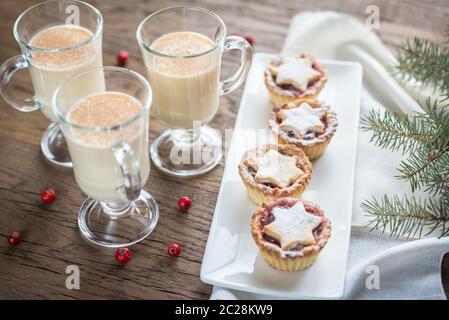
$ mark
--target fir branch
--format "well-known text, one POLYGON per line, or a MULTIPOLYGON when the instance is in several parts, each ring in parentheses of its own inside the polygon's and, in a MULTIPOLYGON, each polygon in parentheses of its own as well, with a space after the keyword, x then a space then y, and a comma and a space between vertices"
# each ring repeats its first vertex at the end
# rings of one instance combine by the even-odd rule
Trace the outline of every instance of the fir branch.
MULTIPOLYGON (((362 209, 372 218, 369 224, 373 230, 390 231, 392 236, 422 237, 425 229, 427 235, 435 231, 439 233, 441 237, 449 236, 449 48, 441 46, 431 41, 416 39, 407 42, 401 47, 398 60, 399 64, 397 68, 406 81, 414 78, 425 85, 431 84, 441 91, 442 97, 434 99, 428 99, 422 104, 423 112, 408 116, 403 116, 388 112, 383 113, 371 111, 367 117, 362 120, 362 129, 372 133, 371 141, 380 147, 389 149, 393 151, 402 150, 403 155, 407 154, 406 158, 402 160, 398 169, 400 174, 395 177, 409 182, 413 192, 420 188, 432 196, 424 201, 412 196, 400 198, 396 196, 390 197, 386 195, 379 200, 375 198, 365 201, 361 205, 362 209)), ((449 44, 449 24, 445 34, 449 44)))
MULTIPOLYGON (((422 114, 421 117, 426 121, 426 125, 433 128, 436 132, 442 135, 442 136, 449 137, 449 103, 440 101, 437 99, 431 100, 433 99, 427 98, 421 106, 425 112, 425 114, 422 114)), ((446 144, 449 144, 449 138, 446 139, 446 144)), ((418 113, 418 118, 420 115, 418 113)))
POLYGON ((414 197, 406 197, 400 198, 397 196, 389 197, 385 194, 379 201, 375 198, 363 202, 360 207, 373 218, 368 225, 373 230, 378 230, 384 233, 388 229, 392 237, 420 237, 428 235, 435 231, 439 233, 440 237, 444 237, 449 235, 449 197, 442 197, 438 199, 419 200, 414 197), (425 229, 428 232, 424 233, 425 229))
POLYGON ((413 193, 417 189, 418 189, 422 186, 426 176, 429 172, 429 168, 433 164, 434 158, 428 153, 427 148, 420 148, 409 155, 407 159, 401 161, 398 170, 400 174, 395 177, 409 182, 413 193))
POLYGON ((446 170, 446 174, 440 174, 438 173, 431 176, 429 178, 427 182, 428 186, 424 191, 428 192, 432 195, 436 195, 441 193, 448 194, 449 194, 449 175, 446 170))
POLYGON ((449 193, 449 147, 446 142, 446 146, 441 147, 438 152, 436 156, 433 157, 432 165, 428 166, 426 174, 423 178, 421 182, 424 188, 424 191, 428 192, 434 196, 443 195, 449 193))
POLYGON ((370 141, 376 145, 383 148, 389 149, 393 151, 402 150, 402 153, 414 151, 418 146, 428 144, 431 142, 428 127, 425 122, 417 117, 411 119, 388 111, 382 114, 380 111, 370 110, 369 115, 361 119, 361 129, 364 131, 372 131, 372 135, 370 141))
POLYGON ((438 100, 432 101, 428 98, 423 106, 425 113, 417 114, 414 118, 423 125, 427 127, 427 132, 430 143, 425 145, 421 145, 410 152, 408 159, 401 161, 399 168, 400 173, 397 177, 409 182, 413 192, 414 190, 422 188, 426 191, 434 195, 445 193, 449 185, 449 178, 447 172, 449 169, 448 165, 449 157, 449 112, 446 111, 447 105, 440 105, 438 100))
POLYGON ((423 40, 415 37, 412 41, 408 40, 400 47, 398 58, 399 65, 396 67, 406 81, 413 77, 420 81, 425 85, 431 84, 440 89, 445 99, 449 99, 449 48, 440 45, 429 40, 423 40))
POLYGON ((428 168, 428 174, 423 182, 426 187, 424 190, 434 196, 443 195, 449 195, 449 150, 448 150, 440 155, 437 161, 434 161, 433 165, 428 168))
POLYGON ((422 106, 425 111, 409 117, 396 114, 388 111, 384 113, 371 110, 368 116, 362 119, 362 130, 372 132, 371 141, 380 147, 389 149, 393 151, 402 150, 403 154, 408 153, 408 157, 401 161, 398 169, 399 173, 396 177, 410 183, 412 191, 424 187, 426 191, 437 194, 442 190, 446 189, 449 184, 447 180, 447 160, 449 149, 449 113, 444 109, 449 106, 442 104, 437 100, 433 101, 428 98, 422 106))

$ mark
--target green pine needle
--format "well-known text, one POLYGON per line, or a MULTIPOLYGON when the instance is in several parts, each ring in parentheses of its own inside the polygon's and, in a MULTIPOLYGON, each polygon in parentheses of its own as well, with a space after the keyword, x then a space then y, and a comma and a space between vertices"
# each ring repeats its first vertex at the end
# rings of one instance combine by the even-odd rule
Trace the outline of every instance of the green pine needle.
POLYGON ((401 150, 403 154, 407 152, 412 152, 419 147, 427 144, 430 142, 429 129, 424 120, 418 117, 410 118, 388 111, 384 113, 378 112, 380 111, 371 110, 368 116, 361 119, 361 129, 364 131, 371 131, 372 133, 371 142, 374 142, 377 146, 395 151, 401 150))
MULTIPOLYGON (((391 236, 420 237, 436 232, 442 237, 449 236, 449 48, 430 41, 415 38, 411 41, 407 41, 400 49, 397 71, 407 81, 413 78, 419 81, 424 85, 433 85, 441 92, 442 96, 433 99, 429 98, 421 104, 423 111, 409 116, 396 114, 388 111, 383 113, 372 110, 362 121, 361 129, 371 133, 371 142, 380 147, 394 151, 401 151, 405 158, 399 163, 397 178, 403 180, 409 184, 413 192, 420 189, 428 194, 428 199, 418 199, 412 195, 400 198, 396 195, 390 196, 384 195, 381 199, 374 198, 364 201, 361 205, 362 210, 372 218, 368 225, 372 230, 389 231, 391 236)), ((445 34, 449 44, 449 25, 445 34)))
POLYGON ((447 105, 439 105, 438 101, 427 100, 423 106, 425 112, 417 113, 412 116, 404 116, 387 111, 383 113, 371 110, 368 116, 362 119, 362 130, 372 132, 371 142, 380 147, 396 151, 401 150, 403 155, 409 155, 399 165, 397 178, 401 179, 409 183, 413 191, 421 188, 435 195, 449 187, 449 169, 447 165, 449 161, 449 112, 444 111, 447 105))
POLYGON ((390 197, 385 194, 379 201, 375 198, 364 201, 361 205, 362 209, 372 218, 368 225, 373 230, 377 230, 383 232, 390 231, 390 236, 395 237, 420 237, 428 235, 435 231, 439 233, 440 237, 444 237, 449 235, 449 196, 438 199, 420 200, 413 197, 405 197, 401 198, 397 196, 390 197))
POLYGON ((434 42, 417 38, 412 39, 414 40, 409 40, 404 43, 399 50, 398 59, 399 65, 396 67, 406 82, 412 77, 426 85, 431 84, 441 91, 441 92, 445 100, 449 98, 449 48, 440 45, 434 42))

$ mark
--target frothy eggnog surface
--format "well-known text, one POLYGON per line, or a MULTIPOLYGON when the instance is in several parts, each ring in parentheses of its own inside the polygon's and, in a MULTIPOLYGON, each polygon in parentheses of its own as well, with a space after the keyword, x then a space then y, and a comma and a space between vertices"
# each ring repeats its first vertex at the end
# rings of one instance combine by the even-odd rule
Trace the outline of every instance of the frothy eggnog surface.
MULTIPOLYGON (((60 25, 46 28, 34 35, 29 42, 30 46, 41 49, 56 49, 69 48, 83 43, 90 39, 93 35, 92 32, 85 28, 72 25, 60 25)), ((93 54, 93 48, 88 45, 70 50, 55 52, 36 52, 33 56, 33 64, 42 68, 58 68, 56 69, 71 67, 86 62, 86 59, 92 58, 93 54)))
MULTIPOLYGON (((159 53, 175 57, 188 57, 198 55, 206 52, 210 50, 215 46, 214 42, 205 36, 192 32, 177 32, 164 35, 153 42, 151 46, 151 49, 159 53)), ((170 59, 155 57, 155 68, 160 72, 181 76, 194 74, 203 71, 201 68, 210 67, 210 60, 206 57, 185 59, 170 59)))
POLYGON ((218 109, 220 50, 212 50, 216 46, 215 42, 205 36, 198 33, 182 31, 164 35, 152 42, 150 48, 157 53, 152 54, 144 53, 150 83, 153 90, 153 105, 157 118, 172 128, 192 129, 194 121, 198 121, 202 124, 206 123, 212 119, 218 109))
MULTIPOLYGON (((101 42, 94 43, 89 41, 93 36, 92 32, 85 28, 79 26, 69 25, 58 25, 45 28, 34 35, 28 44, 34 48, 43 49, 64 49, 62 50, 49 51, 43 50, 35 50, 30 60, 30 72, 36 97, 42 105, 41 111, 49 118, 54 120, 55 118, 51 109, 51 99, 53 94, 56 89, 64 80, 77 73, 92 68, 102 66, 101 47, 101 42)), ((100 81, 98 76, 82 84, 100 90, 104 87, 104 83, 100 81)))
MULTIPOLYGON (((71 123, 80 126, 90 128, 103 128, 112 127, 123 123, 133 118, 144 109, 138 100, 126 94, 118 92, 105 92, 103 93, 94 94, 84 98, 69 111, 67 118, 71 123)), ((73 129, 73 137, 77 142, 96 147, 109 147, 115 143, 120 138, 124 138, 128 134, 133 134, 134 129, 125 127, 114 132, 102 131, 93 131, 78 129, 73 129)))

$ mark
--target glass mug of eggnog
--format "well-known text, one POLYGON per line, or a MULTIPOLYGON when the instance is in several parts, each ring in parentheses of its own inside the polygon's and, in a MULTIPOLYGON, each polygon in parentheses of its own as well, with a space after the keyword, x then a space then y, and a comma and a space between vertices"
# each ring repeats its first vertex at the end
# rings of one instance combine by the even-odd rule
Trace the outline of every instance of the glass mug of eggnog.
POLYGON ((205 9, 193 7, 172 7, 155 12, 146 18, 138 28, 136 36, 141 49, 147 72, 147 76, 153 91, 153 107, 152 111, 159 120, 170 129, 162 133, 153 143, 150 148, 151 158, 156 166, 165 173, 177 176, 192 176, 204 173, 215 167, 222 159, 222 141, 220 133, 206 125, 214 118, 219 106, 219 97, 232 91, 242 84, 249 70, 252 59, 252 50, 250 45, 243 37, 233 36, 226 37, 226 28, 224 22, 215 14, 205 9), (241 51, 240 67, 232 77, 220 82, 220 72, 222 53, 235 49, 241 51))
MULTIPOLYGON (((96 67, 102 66, 102 50, 101 46, 103 26, 103 19, 99 11, 91 5, 78 1, 59 0, 43 2, 32 7, 23 12, 17 19, 14 25, 13 31, 15 38, 19 44, 22 54, 6 61, 0 68, 0 92, 3 98, 13 107, 21 111, 28 112, 39 110, 50 120, 55 122, 55 117, 51 109, 51 98, 56 88, 68 77, 81 71, 96 67), (9 83, 14 72, 20 69, 29 69, 34 90, 34 96, 27 99, 22 99, 9 83)), ((72 165, 63 136, 59 126, 54 122, 46 130, 41 141, 41 148, 44 155, 50 162, 66 167, 71 167, 72 165)), ((90 86, 102 88, 104 84, 93 78, 86 81, 82 86, 90 86)))
POLYGON ((133 71, 117 67, 101 67, 79 73, 66 80, 54 93, 52 107, 56 118, 62 128, 72 160, 75 179, 81 189, 88 197, 81 206, 78 217, 78 222, 82 235, 91 242, 106 247, 118 247, 131 245, 147 237, 155 227, 158 219, 158 207, 152 196, 142 189, 148 179, 150 168, 149 143, 149 111, 152 101, 152 91, 146 79, 133 71), (98 77, 98 73, 102 75, 103 88, 82 85, 93 77, 98 77))

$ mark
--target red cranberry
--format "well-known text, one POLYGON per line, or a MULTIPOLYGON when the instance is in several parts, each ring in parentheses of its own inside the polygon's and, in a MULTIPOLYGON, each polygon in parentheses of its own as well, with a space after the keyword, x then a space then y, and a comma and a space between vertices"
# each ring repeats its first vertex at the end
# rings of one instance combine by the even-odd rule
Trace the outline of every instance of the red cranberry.
POLYGON ((166 250, 169 255, 173 257, 177 257, 181 253, 181 249, 179 245, 175 243, 171 243, 167 248, 166 250))
POLYGON ((122 50, 122 51, 119 52, 117 56, 117 60, 118 64, 122 66, 126 64, 128 59, 129 55, 127 51, 122 50))
POLYGON ((7 238, 8 243, 12 246, 17 246, 20 242, 20 234, 17 232, 12 232, 7 238))
POLYGON ((252 46, 254 46, 256 42, 254 38, 255 37, 249 36, 251 35, 247 35, 243 37, 248 41, 248 43, 252 46))
POLYGON ((56 194, 55 190, 49 187, 40 193, 40 196, 43 203, 48 204, 53 202, 56 198, 56 194))
POLYGON ((132 256, 132 252, 127 248, 118 248, 115 253, 116 260, 120 263, 124 264, 130 261, 132 256))
POLYGON ((185 212, 191 207, 192 203, 192 202, 189 197, 185 196, 181 197, 180 197, 178 201, 178 207, 180 210, 185 212))
POLYGON ((242 37, 252 46, 254 46, 256 42, 254 38, 250 35, 244 35, 237 33, 233 33, 230 35, 234 35, 242 37))

